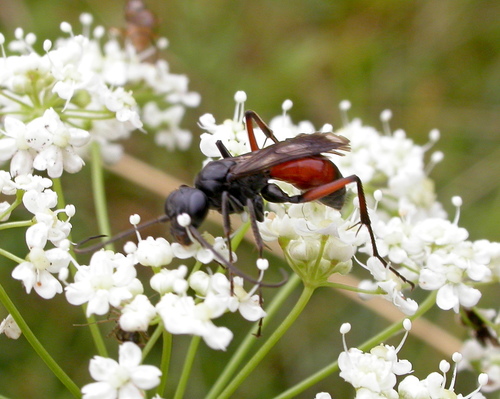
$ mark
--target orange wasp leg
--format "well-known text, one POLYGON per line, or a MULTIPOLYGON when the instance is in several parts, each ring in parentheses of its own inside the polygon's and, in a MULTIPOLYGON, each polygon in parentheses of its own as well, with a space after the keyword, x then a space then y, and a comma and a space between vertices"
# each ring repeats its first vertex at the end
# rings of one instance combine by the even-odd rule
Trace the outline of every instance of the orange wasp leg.
POLYGON ((247 132, 249 139, 251 151, 255 151, 260 150, 256 140, 253 128, 252 120, 255 121, 258 126, 266 136, 266 137, 270 139, 275 143, 279 142, 274 135, 272 131, 260 117, 254 111, 248 110, 245 113, 245 121, 247 132))
POLYGON ((388 268, 402 280, 409 283, 413 287, 415 287, 413 283, 409 281, 396 270, 386 262, 384 258, 379 253, 377 247, 374 233, 371 224, 362 183, 359 177, 355 175, 351 175, 308 190, 302 194, 297 196, 297 203, 303 203, 318 200, 343 188, 348 184, 352 183, 356 183, 358 192, 357 195, 359 200, 360 216, 360 223, 366 226, 369 234, 372 247, 373 256, 377 258, 386 268, 388 268))

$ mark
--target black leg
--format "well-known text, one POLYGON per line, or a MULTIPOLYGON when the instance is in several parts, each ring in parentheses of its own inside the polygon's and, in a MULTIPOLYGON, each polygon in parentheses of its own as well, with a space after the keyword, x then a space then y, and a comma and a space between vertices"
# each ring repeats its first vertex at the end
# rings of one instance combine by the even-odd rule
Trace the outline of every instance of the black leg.
POLYGON ((222 142, 223 141, 217 140, 216 142, 216 146, 217 146, 223 158, 232 158, 232 156, 222 142))

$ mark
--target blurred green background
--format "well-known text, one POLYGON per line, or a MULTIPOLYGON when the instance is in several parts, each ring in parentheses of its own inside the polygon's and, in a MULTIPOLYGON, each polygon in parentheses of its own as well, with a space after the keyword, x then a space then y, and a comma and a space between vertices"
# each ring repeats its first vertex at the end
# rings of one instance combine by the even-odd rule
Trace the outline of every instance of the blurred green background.
MULTIPOLYGON (((418 143, 425 144, 430 129, 439 128, 442 138, 434 148, 445 153, 444 161, 432 171, 440 201, 452 214, 451 195, 461 195, 464 202, 460 223, 469 230, 471 239, 499 240, 500 191, 498 187, 500 168, 500 2, 492 0, 425 0, 421 1, 381 0, 230 1, 152 0, 146 3, 160 19, 159 35, 168 37, 170 44, 165 54, 173 72, 189 75, 190 89, 201 93, 201 107, 187 111, 183 126, 192 130, 194 137, 192 149, 186 153, 167 153, 138 136, 125 145, 130 153, 189 183, 198 170, 202 158, 197 151, 197 117, 209 111, 220 121, 233 115, 235 90, 245 90, 248 96, 247 107, 255 110, 266 120, 280 113, 282 100, 291 99, 294 104, 291 114, 294 121, 306 119, 319 126, 327 122, 339 127, 338 102, 348 98, 353 104, 349 116, 362 118, 366 123, 380 128, 379 113, 386 108, 393 110, 392 129, 401 128, 418 143)), ((387 324, 382 320, 375 321, 369 312, 329 290, 321 290, 313 299, 308 311, 259 371, 255 372, 236 398, 264 398, 271 397, 336 358, 341 349, 338 328, 342 322, 349 321, 355 326, 348 341, 354 346, 387 324)), ((86 327, 72 327, 84 319, 77 308, 68 310, 61 298, 47 302, 21 291, 19 282, 10 282, 11 263, 1 259, 0 277, 18 305, 32 310, 27 318, 33 329, 40 332, 42 340, 80 386, 91 381, 86 367, 94 349, 82 342, 89 341, 86 327)), ((96 23, 109 27, 123 27, 123 2, 115 0, 0 0, 0 30, 10 40, 17 26, 37 34, 39 47, 45 38, 54 39, 60 35, 59 22, 68 21, 79 32, 78 16, 83 11, 93 13, 96 23)), ((24 340, 14 342, 0 336, 0 393, 15 398, 65 398, 70 396, 31 351, 24 340)), ((113 206, 111 215, 116 231, 126 228, 129 213, 141 213, 143 220, 161 214, 163 200, 109 174, 107 178, 108 195, 113 206)), ((88 170, 83 170, 77 177, 65 180, 68 191, 67 201, 77 206, 78 214, 74 224, 82 227, 76 240, 96 233, 92 201, 82 196, 82 187, 88 184, 88 170)), ((207 350, 203 343, 186 398, 201 397, 224 363, 225 354, 207 350)), ((442 356, 411 338, 402 355, 412 361, 417 376, 421 378, 436 370, 442 356)), ((307 398, 322 390, 331 392, 337 398, 350 397, 353 391, 335 376, 300 396, 307 398)), ((436 314, 439 324, 460 336, 465 335, 453 316, 436 314)), ((473 376, 461 375, 457 386, 466 393, 473 389, 475 382, 473 376)), ((176 339, 178 363, 189 340, 176 339)), ((13 251, 24 240, 22 234, 5 244, 13 251)), ((172 364, 173 382, 181 364, 172 364)), ((498 306, 494 292, 489 304, 498 306)), ((233 349, 243 331, 235 336, 233 349)))

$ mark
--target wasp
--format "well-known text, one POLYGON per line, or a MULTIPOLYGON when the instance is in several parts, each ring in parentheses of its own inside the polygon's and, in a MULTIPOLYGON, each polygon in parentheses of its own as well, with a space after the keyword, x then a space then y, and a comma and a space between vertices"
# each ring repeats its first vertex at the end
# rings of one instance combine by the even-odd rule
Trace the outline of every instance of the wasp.
MULTIPOLYGON (((357 175, 343 177, 339 169, 325 154, 343 155, 350 150, 349 139, 334 133, 321 133, 303 134, 281 141, 277 139, 272 131, 254 111, 248 109, 244 116, 251 152, 233 157, 221 141, 215 142, 222 158, 208 163, 196 176, 193 187, 183 185, 169 195, 165 202, 165 216, 137 227, 141 228, 158 221, 169 221, 171 234, 179 244, 190 245, 193 237, 205 247, 211 249, 217 260, 237 274, 251 281, 255 280, 236 269, 206 242, 198 230, 206 218, 209 210, 214 210, 222 214, 224 231, 231 255, 229 236, 231 232, 230 215, 247 211, 258 249, 261 258, 264 246, 256 223, 264 221, 264 202, 301 204, 312 201, 319 201, 327 206, 340 210, 346 201, 346 185, 353 183, 357 185, 357 195, 359 199, 360 224, 366 226, 370 238, 373 255, 405 282, 408 282, 402 275, 389 265, 379 253, 371 223, 361 180, 357 175), (264 148, 259 148, 254 131, 254 122, 273 144, 264 148), (297 195, 289 195, 271 180, 280 180, 291 184, 302 191, 297 195), (190 218, 190 223, 187 227, 179 222, 178 215, 187 214, 190 218)), ((130 230, 116 236, 114 240, 129 234, 135 230, 130 230)), ((90 249, 100 248, 105 244, 99 244, 90 249)))
POLYGON ((405 282, 408 281, 380 256, 371 224, 362 183, 357 174, 343 177, 338 167, 325 154, 343 155, 350 150, 349 139, 334 133, 322 133, 302 134, 280 142, 274 135, 272 131, 254 111, 248 110, 244 116, 251 152, 239 156, 233 157, 220 140, 216 144, 221 154, 222 159, 209 162, 195 178, 194 187, 183 186, 170 194, 165 203, 166 216, 171 222, 171 233, 181 244, 190 244, 190 239, 185 228, 177 223, 177 215, 184 213, 190 215, 193 227, 198 228, 206 217, 208 210, 214 209, 223 215, 225 235, 229 238, 230 230, 229 215, 247 210, 257 244, 260 257, 264 248, 256 222, 264 221, 264 202, 301 204, 312 201, 319 201, 327 206, 340 210, 346 201, 346 185, 353 183, 357 185, 360 215, 360 224, 366 226, 370 238, 373 255, 405 282), (253 121, 273 144, 260 150, 254 132, 253 121), (303 192, 297 195, 289 195, 270 179, 288 182, 303 192))

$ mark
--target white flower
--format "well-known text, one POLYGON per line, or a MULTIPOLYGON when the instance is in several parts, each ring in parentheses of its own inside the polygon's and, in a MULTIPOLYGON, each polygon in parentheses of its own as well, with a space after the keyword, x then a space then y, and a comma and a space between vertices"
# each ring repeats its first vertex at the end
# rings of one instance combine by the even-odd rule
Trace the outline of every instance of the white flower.
POLYGON ((396 281, 400 278, 392 278, 385 281, 377 281, 377 286, 384 290, 387 293, 383 296, 390 301, 406 315, 414 315, 418 309, 418 303, 414 300, 410 298, 405 297, 401 290, 401 281, 396 281))
POLYGON ((11 315, 9 314, 0 324, 0 334, 5 334, 8 338, 13 339, 17 339, 21 336, 22 332, 21 330, 11 315))
POLYGON ((11 205, 9 202, 5 201, 4 202, 0 202, 0 221, 3 222, 7 221, 10 217, 11 213, 10 213, 9 209, 11 205))
POLYGON ((121 329, 125 331, 146 331, 151 321, 156 315, 155 307, 151 304, 148 298, 144 295, 137 295, 131 302, 125 305, 121 311, 119 322, 121 329))
POLYGON ((165 269, 160 270, 160 272, 155 274, 150 280, 150 284, 153 289, 162 295, 171 292, 181 295, 186 293, 189 287, 186 277, 188 272, 188 268, 184 265, 182 265, 177 268, 173 270, 165 269))
POLYGON ((116 113, 117 120, 121 122, 130 122, 134 127, 139 129, 143 126, 136 108, 136 102, 132 95, 132 92, 126 92, 121 86, 113 90, 103 86, 101 96, 107 109, 116 113))
POLYGON ((12 272, 12 277, 23 282, 27 293, 30 293, 32 289, 44 299, 49 299, 54 297, 56 293, 62 293, 62 285, 51 273, 61 273, 63 269, 67 268, 71 259, 67 251, 57 248, 50 249, 46 251, 39 247, 33 247, 27 257, 27 261, 23 262, 16 266, 12 272))
POLYGON ((198 242, 193 242, 190 246, 185 246, 175 242, 171 244, 172 251, 175 257, 181 259, 187 259, 192 257, 204 264, 208 264, 212 261, 214 257, 213 253, 209 249, 205 248, 198 242))
POLYGON ((159 267, 167 265, 173 260, 173 252, 168 241, 161 237, 155 239, 152 237, 148 237, 144 240, 140 240, 134 253, 136 261, 145 266, 159 267))
POLYGON ((87 316, 94 314, 102 315, 108 313, 110 305, 114 307, 119 307, 123 302, 132 298, 138 289, 135 287, 138 283, 136 277, 136 271, 131 261, 122 254, 102 250, 93 254, 89 266, 80 266, 75 276, 75 282, 68 285, 65 289, 67 301, 73 305, 80 305, 84 303, 88 303, 87 310, 87 316))
POLYGON ((10 172, 12 176, 16 176, 30 173, 32 171, 34 158, 36 153, 28 144, 26 137, 26 126, 22 121, 7 115, 4 122, 5 132, 5 138, 0 139, 0 162, 4 162, 11 159, 10 172))
POLYGON ((33 226, 29 227, 26 232, 26 241, 29 248, 37 247, 44 248, 48 239, 57 246, 69 236, 72 226, 70 222, 74 207, 61 210, 54 211, 50 210, 57 205, 57 194, 48 188, 42 192, 32 189, 23 194, 23 203, 28 211, 34 214, 36 222, 33 226), (64 212, 69 217, 64 221, 59 219, 58 214, 64 212))
MULTIPOLYGON (((199 242, 196 241, 188 246, 182 245, 178 243, 172 243, 171 246, 174 256, 180 259, 187 259, 192 257, 204 264, 210 263, 214 258, 214 253, 209 249, 202 246, 199 242)), ((205 238, 213 247, 216 252, 227 260, 229 260, 229 252, 226 243, 225 238, 221 237, 213 237, 209 234, 205 234, 205 238)), ((232 257, 234 263, 237 259, 236 254, 233 251, 232 257)))
MULTIPOLYGON (((481 297, 481 291, 466 284, 467 278, 467 270, 469 263, 464 261, 457 253, 436 253, 428 255, 426 266, 420 273, 419 284, 422 288, 430 290, 438 290, 436 302, 441 309, 447 310, 452 309, 457 313, 460 305, 467 307, 472 307, 476 305, 481 297)), ((489 269, 484 265, 484 274, 489 276, 489 269)))
POLYGON ((402 380, 398 386, 398 392, 401 398, 406 399, 419 399, 421 398, 438 399, 444 398, 446 394, 445 390, 442 385, 444 379, 442 375, 436 372, 433 372, 424 379, 420 380, 413 375, 407 376, 402 380))
POLYGON ((245 144, 236 139, 240 135, 246 133, 243 123, 240 121, 225 120, 222 125, 215 125, 215 120, 211 114, 206 114, 199 118, 199 124, 201 128, 208 131, 210 133, 203 133, 200 137, 200 149, 205 156, 215 158, 220 158, 221 154, 216 145, 216 141, 221 140, 232 155, 235 156, 249 152, 249 147, 245 144))
POLYGON ((393 364, 375 355, 364 353, 356 348, 352 348, 347 352, 342 352, 339 357, 339 366, 341 370, 340 375, 343 379, 352 384, 355 389, 364 388, 377 393, 384 393, 392 390, 396 383, 396 377, 392 369, 393 364))
MULTIPOLYGON (((24 175, 19 175, 14 178, 14 183, 16 188, 26 191, 34 190, 38 192, 41 192, 48 188, 52 186, 52 180, 48 178, 37 175, 27 174, 22 174, 24 175)), ((37 209, 36 207, 32 209, 37 209)))
POLYGON ((397 350, 392 346, 381 344, 371 349, 368 354, 356 348, 347 349, 345 335, 351 328, 347 323, 341 326, 341 332, 343 336, 344 351, 339 356, 338 360, 340 371, 340 376, 354 387, 358 393, 356 397, 363 398, 379 397, 396 398, 398 397, 394 389, 396 382, 396 375, 402 375, 410 373, 412 367, 410 362, 406 360, 399 360, 397 354, 402 345, 411 327, 411 323, 406 320, 404 324, 406 331, 405 337, 397 350))
POLYGON ((157 386, 160 381, 161 372, 157 367, 148 365, 141 365, 142 355, 140 348, 136 344, 129 342, 124 342, 119 349, 119 363, 112 359, 96 356, 91 360, 89 369, 92 377, 96 382, 85 385, 82 389, 83 399, 142 399, 144 396, 144 390, 148 390, 157 386))
POLYGON ((211 301, 216 304, 217 300, 223 308, 233 312, 239 311, 243 318, 250 321, 256 321, 267 315, 261 306, 258 295, 248 294, 243 287, 243 279, 240 277, 233 277, 233 281, 232 285, 226 276, 221 273, 216 273, 210 276, 200 270, 191 276, 189 280, 191 287, 197 291, 198 295, 204 296, 206 302, 211 301))
POLYGON ((11 178, 11 176, 9 172, 2 170, 0 170, 0 191, 2 194, 9 195, 15 195, 16 191, 16 188, 11 178))
POLYGON ((28 123, 26 127, 26 139, 30 147, 38 152, 33 161, 33 167, 38 170, 47 170, 49 177, 60 177, 64 169, 70 173, 75 173, 79 171, 84 164, 83 160, 75 151, 75 147, 82 147, 90 141, 90 134, 84 130, 67 126, 62 122, 58 114, 51 108, 46 110, 43 116, 35 119, 28 123))
POLYGON ((207 301, 196 304, 193 298, 188 296, 181 296, 171 293, 166 293, 156 306, 157 312, 161 317, 167 331, 173 334, 191 334, 201 336, 207 345, 213 349, 220 350, 225 350, 232 339, 233 335, 231 331, 225 327, 216 327, 210 319, 218 317, 224 313, 225 307, 220 301, 207 301))
POLYGON ((332 399, 331 395, 330 394, 325 392, 321 392, 321 393, 316 394, 315 399, 332 399))

